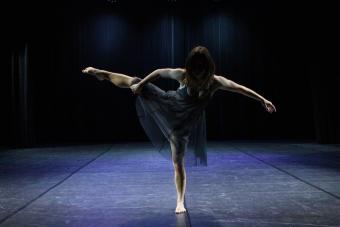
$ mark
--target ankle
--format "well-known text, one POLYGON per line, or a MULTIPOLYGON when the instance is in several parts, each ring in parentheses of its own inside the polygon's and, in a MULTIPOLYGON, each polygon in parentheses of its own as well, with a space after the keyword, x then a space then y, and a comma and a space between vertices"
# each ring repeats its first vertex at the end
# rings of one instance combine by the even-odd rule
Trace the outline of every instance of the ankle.
POLYGON ((177 205, 183 204, 182 205, 184 204, 184 201, 178 200, 177 201, 177 205))

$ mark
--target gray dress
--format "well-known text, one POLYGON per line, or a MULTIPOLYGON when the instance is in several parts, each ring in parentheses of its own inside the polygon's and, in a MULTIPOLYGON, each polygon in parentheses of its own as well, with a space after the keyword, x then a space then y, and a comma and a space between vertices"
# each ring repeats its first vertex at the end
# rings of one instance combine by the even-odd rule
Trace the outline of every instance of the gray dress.
MULTIPOLYGON (((208 88, 200 98, 196 95, 192 94, 186 86, 180 87, 176 90, 165 91, 153 84, 149 82, 142 88, 141 93, 137 96, 135 104, 139 120, 144 130, 151 142, 159 153, 167 159, 172 161, 172 153, 170 145, 170 141, 179 146, 184 144, 186 147, 184 156, 185 166, 207 166, 207 147, 205 109, 213 95, 214 87, 213 85, 208 88)), ((134 77, 132 84, 137 83, 142 79, 138 77, 134 77)))

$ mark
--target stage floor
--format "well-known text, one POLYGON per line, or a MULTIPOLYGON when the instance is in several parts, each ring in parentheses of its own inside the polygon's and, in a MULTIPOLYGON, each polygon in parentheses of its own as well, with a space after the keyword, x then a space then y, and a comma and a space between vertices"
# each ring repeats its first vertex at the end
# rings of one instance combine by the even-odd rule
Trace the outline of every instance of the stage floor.
POLYGON ((208 141, 208 167, 187 167, 186 214, 175 214, 176 196, 172 163, 165 159, 157 153, 149 142, 141 143, 131 143, 88 145, 75 145, 21 149, 1 149, 0 154, 0 226, 119 226, 123 227, 134 226, 230 226, 234 227, 243 226, 340 226, 340 145, 320 145, 311 143, 245 142, 222 142, 208 141))

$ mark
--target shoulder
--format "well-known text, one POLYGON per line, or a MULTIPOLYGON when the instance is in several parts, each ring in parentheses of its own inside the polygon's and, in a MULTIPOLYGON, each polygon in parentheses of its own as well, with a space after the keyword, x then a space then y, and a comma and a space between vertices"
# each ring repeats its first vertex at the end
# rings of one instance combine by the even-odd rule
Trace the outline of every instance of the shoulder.
POLYGON ((185 71, 185 69, 181 68, 172 68, 171 70, 170 68, 170 72, 176 79, 180 80, 184 79, 185 71))
POLYGON ((214 88, 211 88, 215 91, 221 89, 223 89, 224 86, 226 81, 229 81, 226 77, 214 74, 213 78, 212 87, 214 88))
POLYGON ((224 77, 219 75, 214 74, 213 79, 214 77, 213 81, 217 84, 221 84, 222 81, 224 77))
POLYGON ((222 85, 221 79, 222 80, 221 76, 214 74, 213 79, 213 84, 212 82, 214 88, 215 87, 217 89, 221 87, 222 85))
POLYGON ((157 70, 161 76, 161 77, 168 78, 176 80, 180 82, 184 79, 185 69, 181 68, 162 68, 157 70))
POLYGON ((224 76, 220 76, 214 75, 216 85, 217 89, 219 89, 231 91, 238 91, 243 89, 245 87, 224 76))
POLYGON ((218 75, 214 75, 214 82, 220 86, 222 86, 226 84, 226 83, 228 84, 232 82, 231 80, 224 76, 218 75))

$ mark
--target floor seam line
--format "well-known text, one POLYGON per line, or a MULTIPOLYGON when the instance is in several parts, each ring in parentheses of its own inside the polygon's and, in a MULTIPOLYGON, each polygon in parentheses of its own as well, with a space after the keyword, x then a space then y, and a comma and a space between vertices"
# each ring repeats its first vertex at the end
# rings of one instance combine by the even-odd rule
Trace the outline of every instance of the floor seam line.
POLYGON ((110 144, 109 148, 107 149, 103 152, 98 155, 94 158, 82 165, 78 168, 63 179, 54 185, 49 188, 45 191, 26 203, 26 204, 16 210, 10 214, 6 216, 0 220, 0 225, 4 223, 5 221, 14 216, 21 211, 40 198, 55 188, 60 185, 72 176, 91 163, 97 159, 101 156, 109 151, 110 151, 113 146, 113 144, 110 144))
POLYGON ((251 154, 247 152, 243 151, 235 145, 233 144, 230 145, 233 147, 242 153, 243 153, 260 161, 265 164, 270 166, 280 171, 285 173, 290 176, 304 183, 321 191, 326 193, 331 196, 339 200, 340 200, 340 197, 319 187, 310 183, 309 182, 302 179, 290 173, 289 172, 278 167, 259 158, 254 155, 251 154))

